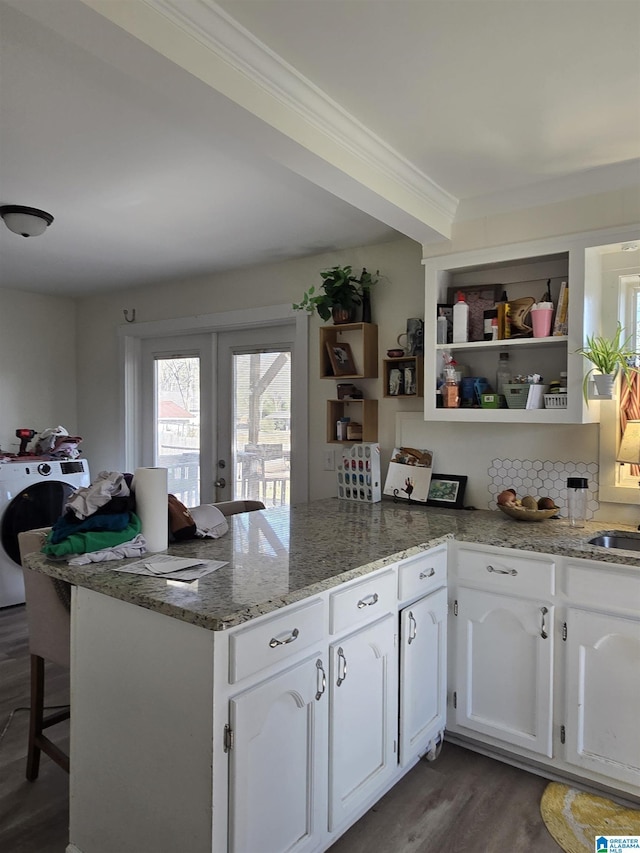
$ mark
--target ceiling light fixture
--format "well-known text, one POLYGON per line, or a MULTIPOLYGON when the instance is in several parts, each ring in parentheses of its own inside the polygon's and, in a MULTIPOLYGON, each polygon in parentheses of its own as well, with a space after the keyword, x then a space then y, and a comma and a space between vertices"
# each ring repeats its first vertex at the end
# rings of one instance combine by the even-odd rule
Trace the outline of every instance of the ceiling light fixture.
POLYGON ((629 243, 625 243, 621 245, 621 250, 624 252, 633 252, 638 250, 638 244, 636 243, 631 242, 629 243))
POLYGON ((4 221, 9 230, 24 237, 35 236, 43 234, 48 226, 53 222, 54 218, 51 214, 39 209, 18 205, 5 205, 0 207, 0 216, 4 221))

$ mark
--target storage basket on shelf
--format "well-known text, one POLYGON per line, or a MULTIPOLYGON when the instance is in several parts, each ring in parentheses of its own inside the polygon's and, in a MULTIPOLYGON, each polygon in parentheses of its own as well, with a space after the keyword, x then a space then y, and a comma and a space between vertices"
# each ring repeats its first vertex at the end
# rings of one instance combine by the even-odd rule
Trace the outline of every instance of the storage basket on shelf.
POLYGON ((513 408, 522 409, 526 408, 529 391, 529 384, 507 384, 503 385, 504 393, 508 408, 513 408))
POLYGON ((548 409, 567 409, 567 394, 556 394, 544 394, 544 406, 548 409))

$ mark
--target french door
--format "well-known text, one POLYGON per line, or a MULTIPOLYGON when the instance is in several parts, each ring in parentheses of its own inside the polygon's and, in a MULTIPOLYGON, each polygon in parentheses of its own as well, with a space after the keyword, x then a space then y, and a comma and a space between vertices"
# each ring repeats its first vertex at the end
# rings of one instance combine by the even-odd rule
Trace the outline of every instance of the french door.
POLYGON ((243 498, 262 500, 267 506, 287 505, 291 498, 292 378, 293 331, 290 325, 249 330, 151 338, 143 340, 141 350, 142 382, 142 402, 141 411, 143 464, 167 467, 169 491, 188 506, 224 500, 243 498))

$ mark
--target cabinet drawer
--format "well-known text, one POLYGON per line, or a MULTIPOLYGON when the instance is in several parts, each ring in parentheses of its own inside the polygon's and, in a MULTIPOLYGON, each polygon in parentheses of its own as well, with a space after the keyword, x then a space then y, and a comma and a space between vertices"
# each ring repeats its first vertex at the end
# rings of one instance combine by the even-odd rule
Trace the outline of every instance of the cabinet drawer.
POLYGON ((324 618, 324 602, 318 598, 296 607, 258 624, 241 629, 229 637, 229 682, 234 683, 274 664, 286 660, 308 646, 322 642, 325 635, 324 618))
POLYGON ((611 564, 594 562, 589 564, 567 562, 565 583, 567 596, 572 604, 584 604, 630 611, 637 614, 640 609, 640 574, 637 569, 626 572, 611 564))
POLYGON ((398 597, 400 601, 408 601, 446 585, 447 575, 447 547, 443 546, 402 561, 398 566, 398 597))
POLYGON ((457 548, 457 571, 458 581, 462 583, 467 582, 489 589, 509 594, 546 598, 555 593, 555 562, 549 558, 532 558, 515 555, 501 549, 478 551, 465 548, 457 548))
POLYGON ((389 570, 341 590, 330 595, 330 633, 335 634, 379 617, 385 613, 396 609, 396 577, 395 570, 389 570))

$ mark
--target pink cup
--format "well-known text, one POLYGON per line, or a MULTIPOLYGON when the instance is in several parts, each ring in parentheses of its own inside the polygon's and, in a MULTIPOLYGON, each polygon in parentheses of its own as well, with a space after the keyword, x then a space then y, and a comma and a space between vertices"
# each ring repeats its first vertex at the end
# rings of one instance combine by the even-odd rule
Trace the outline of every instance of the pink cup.
POLYGON ((533 338, 540 338, 550 336, 553 309, 542 309, 531 310, 530 315, 532 320, 533 334, 533 338))

